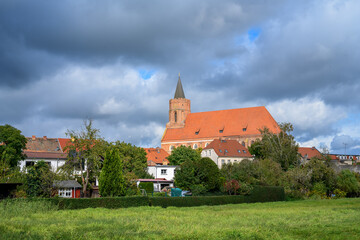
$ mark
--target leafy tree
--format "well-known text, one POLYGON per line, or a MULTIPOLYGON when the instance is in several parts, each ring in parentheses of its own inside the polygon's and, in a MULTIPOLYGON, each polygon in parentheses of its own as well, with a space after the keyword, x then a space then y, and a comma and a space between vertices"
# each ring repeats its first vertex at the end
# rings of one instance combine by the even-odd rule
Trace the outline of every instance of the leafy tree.
POLYGON ((200 183, 202 183, 205 188, 207 192, 219 190, 220 185, 220 172, 218 167, 215 163, 214 161, 207 157, 205 157, 196 162, 195 163, 195 170, 200 183))
POLYGON ((339 189, 349 194, 355 194, 359 192, 359 183, 356 178, 355 173, 350 171, 351 170, 342 170, 339 174, 337 178, 337 185, 339 189))
POLYGON ((296 168, 289 169, 286 173, 285 171, 282 181, 282 186, 284 186, 286 195, 292 198, 293 198, 297 199, 302 198, 310 191, 311 185, 311 173, 309 172, 305 169, 300 167, 296 167, 296 168))
POLYGON ((27 140, 21 133, 21 131, 7 124, 0 127, 0 164, 3 169, 8 168, 14 169, 18 164, 18 162, 25 159, 25 155, 23 154, 22 150, 26 148, 26 144, 27 140))
POLYGON ((169 161, 171 165, 180 165, 186 161, 186 160, 190 160, 191 161, 196 162, 201 159, 201 156, 199 152, 195 150, 194 150, 189 146, 190 147, 183 146, 179 146, 172 151, 170 156, 167 158, 169 161))
POLYGON ((55 188, 53 186, 55 178, 55 174, 51 171, 49 165, 47 164, 43 161, 39 161, 33 166, 27 168, 26 181, 26 192, 29 197, 51 197, 52 190, 55 188))
POLYGON ((84 193, 87 197, 87 191, 89 183, 91 176, 98 177, 101 165, 102 156, 105 151, 105 145, 103 140, 99 134, 99 130, 92 127, 92 120, 88 120, 84 122, 84 126, 80 131, 72 130, 67 131, 66 135, 71 138, 71 143, 66 146, 64 150, 69 152, 68 158, 65 165, 63 166, 63 170, 71 174, 77 169, 79 174, 80 175, 84 193))
POLYGON ((175 178, 175 182, 177 186, 184 189, 191 190, 194 195, 200 194, 205 192, 209 192, 218 190, 220 186, 220 172, 216 164, 209 158, 202 158, 196 161, 193 161, 189 159, 185 160, 180 166, 180 169, 176 171, 175 178))
POLYGON ((124 174, 131 176, 133 176, 136 178, 153 178, 152 176, 148 174, 147 169, 147 160, 146 153, 144 149, 140 147, 137 147, 129 143, 127 143, 118 141, 113 144, 113 147, 117 148, 119 152, 121 159, 123 159, 123 170, 124 174))
POLYGON ((262 135, 262 139, 255 142, 249 149, 250 153, 254 155, 259 159, 263 159, 267 158, 279 163, 285 171, 292 167, 298 166, 299 162, 298 151, 298 146, 291 134, 293 130, 293 126, 289 123, 280 123, 281 132, 277 134, 270 132, 269 129, 265 128, 260 131, 262 135))
POLYGON ((327 164, 324 160, 325 159, 320 159, 316 157, 313 157, 304 167, 305 169, 311 177, 310 182, 313 186, 316 183, 320 183, 320 182, 324 183, 328 190, 330 191, 335 188, 336 182, 336 175, 333 169, 329 166, 327 164))
POLYGON ((284 173, 282 169, 280 164, 269 159, 263 159, 265 160, 255 161, 254 160, 254 164, 256 169, 256 177, 261 185, 278 186, 281 184, 281 180, 284 173))
POLYGON ((99 185, 100 195, 104 197, 111 196, 124 196, 126 192, 125 186, 125 180, 123 176, 123 164, 119 152, 117 148, 109 148, 106 152, 99 180, 99 185))
POLYGON ((236 180, 240 182, 254 185, 255 184, 259 184, 259 182, 257 174, 258 169, 257 171, 256 165, 252 162, 254 161, 246 160, 242 160, 242 161, 238 163, 228 164, 224 164, 220 171, 222 175, 225 179, 227 181, 236 180))

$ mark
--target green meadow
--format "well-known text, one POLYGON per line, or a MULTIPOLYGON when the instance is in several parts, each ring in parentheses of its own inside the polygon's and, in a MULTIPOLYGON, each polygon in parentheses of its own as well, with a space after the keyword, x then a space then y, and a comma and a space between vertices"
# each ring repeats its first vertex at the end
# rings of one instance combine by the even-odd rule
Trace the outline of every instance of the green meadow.
POLYGON ((360 239, 360 199, 340 199, 336 200, 311 200, 287 202, 260 203, 182 208, 171 207, 167 208, 153 207, 143 207, 120 209, 109 209, 57 210, 54 206, 47 204, 17 202, 6 205, 0 202, 0 239, 360 239))

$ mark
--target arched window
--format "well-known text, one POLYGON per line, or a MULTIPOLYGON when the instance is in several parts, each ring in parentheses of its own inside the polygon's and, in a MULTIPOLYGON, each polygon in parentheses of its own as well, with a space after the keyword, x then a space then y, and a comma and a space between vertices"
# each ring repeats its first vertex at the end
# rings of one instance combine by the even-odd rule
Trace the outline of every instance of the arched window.
POLYGON ((177 112, 175 110, 174 115, 174 119, 176 123, 177 121, 177 112))
POLYGON ((169 149, 171 151, 175 149, 175 148, 172 144, 169 149))
POLYGON ((254 140, 252 140, 251 143, 251 145, 254 144, 254 140))
POLYGON ((206 143, 205 146, 206 147, 210 144, 208 143, 206 143))
POLYGON ((197 143, 196 145, 195 143, 193 146, 193 149, 197 149, 198 147, 197 143))

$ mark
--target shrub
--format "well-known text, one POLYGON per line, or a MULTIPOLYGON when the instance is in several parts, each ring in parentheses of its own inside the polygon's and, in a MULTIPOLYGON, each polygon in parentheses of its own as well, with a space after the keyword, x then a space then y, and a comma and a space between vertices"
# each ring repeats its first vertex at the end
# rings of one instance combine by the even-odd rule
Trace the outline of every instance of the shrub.
POLYGON ((145 190, 148 194, 154 192, 154 184, 151 182, 140 182, 139 185, 139 189, 145 189, 145 190))
POLYGON ((342 170, 338 176, 337 179, 337 187, 344 192, 348 193, 349 194, 356 194, 359 190, 359 184, 356 178, 356 174, 348 170, 342 170))
POLYGON ((337 199, 346 197, 346 192, 343 191, 339 189, 335 189, 333 193, 332 199, 333 198, 337 199))

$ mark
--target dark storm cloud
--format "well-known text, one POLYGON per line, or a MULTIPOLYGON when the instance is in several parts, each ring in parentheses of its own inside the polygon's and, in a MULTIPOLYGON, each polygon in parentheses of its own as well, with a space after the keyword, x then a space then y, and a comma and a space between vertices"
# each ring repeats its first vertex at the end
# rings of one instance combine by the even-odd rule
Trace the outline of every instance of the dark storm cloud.
POLYGON ((200 111, 259 105, 276 105, 275 112, 281 121, 289 119, 301 130, 295 131, 304 142, 316 136, 337 132, 332 126, 339 118, 331 116, 331 112, 343 117, 349 106, 356 110, 355 102, 360 100, 359 68, 360 52, 356 51, 360 36, 355 22, 359 22, 358 3, 354 1, 255 1, 110 1, 69 1, 0 1, 0 91, 1 113, 0 122, 18 124, 30 135, 32 131, 50 131, 41 135, 58 134, 69 128, 77 127, 86 118, 95 119, 108 137, 123 137, 136 144, 154 144, 159 141, 168 116, 168 99, 173 97, 178 72, 181 72, 186 96, 193 101, 193 109, 200 111), (143 71, 152 73, 152 77, 146 80, 139 77, 143 71), (311 119, 302 119, 303 113, 315 116, 311 119), (300 105, 302 112, 290 111, 300 105), (284 114, 280 113, 284 106, 289 106, 284 114))

